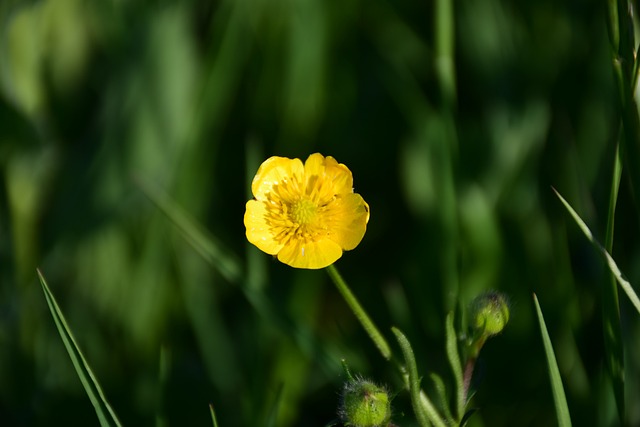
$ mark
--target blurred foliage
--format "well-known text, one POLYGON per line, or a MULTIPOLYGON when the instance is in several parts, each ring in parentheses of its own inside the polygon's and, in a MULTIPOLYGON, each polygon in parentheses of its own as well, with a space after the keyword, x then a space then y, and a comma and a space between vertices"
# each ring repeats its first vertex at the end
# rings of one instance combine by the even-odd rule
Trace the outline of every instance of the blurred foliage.
MULTIPOLYGON (((295 271, 270 259, 245 241, 242 219, 252 176, 262 160, 271 155, 306 158, 312 151, 334 156, 353 170, 356 189, 371 206, 372 216, 363 244, 337 262, 342 273, 387 337, 393 324, 404 330, 413 345, 421 372, 438 371, 450 382, 444 348, 445 313, 490 288, 511 296, 511 320, 504 333, 486 345, 476 371, 479 384, 473 426, 551 426, 556 418, 531 296, 535 290, 543 307, 575 425, 616 425, 616 408, 604 368, 599 288, 608 280, 601 262, 552 194, 552 185, 567 198, 598 236, 605 236, 609 185, 620 122, 602 2, 477 0, 454 2, 457 106, 449 107, 438 88, 432 2, 284 0, 160 1, 7 0, 0 3, 0 418, 2 425, 90 425, 96 417, 54 328, 36 277, 36 266, 42 269, 107 396, 124 425, 211 425, 210 402, 222 427, 264 425, 275 412, 278 426, 323 425, 335 418, 342 381, 340 358, 346 358, 353 369, 400 392, 402 382, 379 355, 323 271, 295 271), (164 189, 176 203, 240 260, 244 272, 235 283, 210 266, 138 187, 140 179, 164 189)), ((632 284, 640 283, 639 213, 623 172, 613 256, 632 284)), ((622 330, 626 346, 627 402, 638 402, 640 393, 640 325, 627 300, 621 299, 622 330)), ((397 425, 413 426, 407 393, 400 393, 392 403, 397 425)), ((628 425, 640 425, 640 407, 628 404, 628 425)))

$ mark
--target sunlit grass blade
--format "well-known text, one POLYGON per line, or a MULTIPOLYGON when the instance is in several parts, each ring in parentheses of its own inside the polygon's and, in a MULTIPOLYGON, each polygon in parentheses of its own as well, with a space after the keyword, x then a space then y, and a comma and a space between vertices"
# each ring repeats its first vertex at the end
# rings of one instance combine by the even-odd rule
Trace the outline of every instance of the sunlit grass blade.
POLYGON ((412 348, 406 336, 398 329, 393 326, 392 330, 399 344, 405 360, 408 378, 408 386, 412 404, 417 420, 421 427, 427 427, 433 425, 437 427, 446 427, 446 424, 438 413, 435 407, 425 394, 420 390, 420 376, 418 375, 417 366, 412 348))
POLYGON ((213 427, 218 427, 218 425, 214 409, 212 404, 209 405, 210 411, 210 412, 212 419, 213 427))
POLYGON ((268 415, 267 420, 264 427, 273 427, 277 426, 277 420, 278 412, 281 402, 283 394, 284 386, 283 384, 280 384, 277 389, 275 399, 272 405, 268 415))
MULTIPOLYGON (((615 276, 611 273, 603 285, 602 292, 602 306, 605 355, 607 369, 611 378, 619 419, 623 423, 625 411, 624 380, 624 346, 622 337, 617 286, 615 276)), ((616 146, 609 204, 605 242, 605 249, 610 253, 612 252, 614 231, 615 213, 622 168, 620 156, 619 146, 616 146)))
POLYGON ((590 230, 584 222, 578 215, 564 198, 554 189, 553 189, 556 194, 569 212, 579 227, 583 232, 587 238, 598 250, 605 260, 608 267, 627 296, 640 315, 640 300, 630 284, 623 276, 616 263, 606 249, 601 246, 593 236, 590 230))
POLYGON ((571 427, 571 421, 565 394, 556 359, 549 335, 545 324, 541 309, 535 294, 533 294, 537 315, 539 321, 543 343, 548 364, 548 368, 558 423, 558 427, 571 427))
POLYGON ((203 257, 219 271, 221 275, 229 281, 235 283, 241 282, 242 276, 242 266, 237 256, 227 249, 219 242, 215 239, 195 221, 161 189, 138 177, 136 181, 138 185, 145 195, 176 225, 181 232, 183 236, 193 247, 203 257))
POLYGON ((44 292, 45 297, 51 313, 61 338, 84 388, 94 407, 101 426, 104 427, 121 426, 118 418, 106 399, 99 384, 90 367, 79 348, 62 312, 49 288, 45 279, 38 268, 37 273, 44 292))

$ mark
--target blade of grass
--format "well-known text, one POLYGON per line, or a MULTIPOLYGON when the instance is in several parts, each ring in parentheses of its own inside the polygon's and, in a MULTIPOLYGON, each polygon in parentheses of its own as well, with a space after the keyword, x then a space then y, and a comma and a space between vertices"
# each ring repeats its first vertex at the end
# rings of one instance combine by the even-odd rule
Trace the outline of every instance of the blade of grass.
POLYGON ((101 427, 121 426, 118 418, 105 397, 101 388, 97 380, 78 345, 67 322, 50 289, 41 271, 37 268, 37 273, 48 305, 53 318, 61 338, 84 388, 94 407, 100 423, 101 427))
POLYGON ((630 3, 625 0, 607 0, 607 11, 608 15, 607 24, 612 56, 612 63, 618 89, 618 103, 621 109, 621 115, 624 135, 622 143, 629 174, 636 201, 640 200, 640 168, 632 168, 640 154, 640 118, 638 114, 638 103, 635 95, 636 91, 638 61, 636 61, 634 19, 630 3))
POLYGON ((275 427, 277 424, 278 409, 279 409, 282 399, 284 387, 284 384, 280 384, 277 389, 275 399, 272 405, 268 415, 267 420, 264 427, 275 427))
MULTIPOLYGON (((619 419, 624 425, 625 404, 624 399, 624 347, 621 329, 618 294, 616 280, 613 274, 610 274, 602 289, 602 304, 605 357, 608 372, 611 378, 619 419)), ((608 213, 605 241, 605 249, 610 253, 612 252, 614 231, 615 213, 622 168, 620 156, 619 145, 616 147, 608 213)))
POLYGON ((218 427, 218 425, 214 409, 212 404, 209 405, 210 411, 210 412, 212 419, 213 427, 218 427))
POLYGON ((137 177, 136 182, 139 187, 146 196, 178 227, 182 234, 198 253, 217 269, 224 278, 233 283, 239 283, 242 279, 242 267, 238 257, 210 235, 203 229, 167 195, 164 191, 141 178, 137 177))
POLYGON ((446 350, 449 362, 454 376, 456 391, 456 419, 461 420, 464 413, 466 394, 463 377, 462 367, 457 344, 457 336, 453 324, 454 320, 452 311, 447 315, 446 322, 446 350))
POLYGON ((570 213, 574 220, 590 242, 596 247, 605 260, 607 265, 621 287, 639 314, 640 314, 640 300, 630 284, 623 276, 617 265, 611 256, 593 236, 590 230, 584 222, 563 197, 554 189, 553 190, 565 207, 570 213))
POLYGON ((533 296, 541 331, 542 338, 547 359, 549 373, 553 396, 556 409, 556 413, 559 427, 571 427, 571 421, 562 382, 553 348, 536 295, 533 296))

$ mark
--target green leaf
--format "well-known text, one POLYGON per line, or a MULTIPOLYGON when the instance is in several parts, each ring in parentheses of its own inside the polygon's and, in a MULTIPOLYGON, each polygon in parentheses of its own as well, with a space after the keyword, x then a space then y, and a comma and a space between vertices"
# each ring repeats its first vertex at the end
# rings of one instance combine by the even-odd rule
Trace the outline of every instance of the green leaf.
POLYGON ((344 358, 340 360, 345 374, 346 376, 347 381, 354 382, 355 380, 347 363, 345 359, 344 358))
POLYGON ((405 335, 398 329, 393 326, 392 331, 395 335, 400 346, 404 357, 408 376, 408 386, 414 411, 420 426, 425 427, 430 427, 432 422, 436 427, 446 427, 446 423, 438 413, 435 407, 426 395, 420 388, 420 378, 418 374, 415 358, 411 345, 405 335))
POLYGON ((45 297, 51 313, 61 338, 84 388, 94 407, 99 420, 102 427, 121 426, 118 418, 106 399, 98 382, 90 367, 79 348, 62 312, 49 288, 45 279, 40 270, 38 268, 37 273, 44 292, 45 297))
POLYGON ((590 230, 584 222, 563 197, 554 189, 553 190, 560 200, 572 216, 574 220, 590 242, 596 247, 601 255, 605 260, 608 267, 627 296, 640 315, 640 300, 630 284, 623 276, 616 263, 606 249, 601 246, 593 236, 590 230))
POLYGON ((473 414, 474 414, 479 410, 476 408, 471 408, 473 409, 469 409, 464 415, 460 423, 460 427, 465 427, 467 423, 473 414))
POLYGON ((462 366, 458 350, 457 335, 454 328, 454 324, 453 312, 451 312, 447 315, 446 322, 446 350, 448 359, 451 367, 455 382, 456 392, 456 419, 460 420, 464 412, 465 403, 465 390, 463 376, 462 366))
POLYGON ((556 413, 559 427, 571 427, 571 421, 562 382, 553 348, 536 295, 533 296, 541 331, 542 338, 547 359, 549 373, 553 396, 556 409, 556 413))
MULTIPOLYGON (((623 423, 625 411, 624 384, 624 346, 621 329, 618 294, 615 275, 610 274, 606 283, 603 284, 602 293, 602 304, 604 340, 606 366, 612 382, 619 419, 623 423)), ((616 146, 614 165, 609 202, 607 225, 605 241, 605 248, 610 254, 613 247, 614 226, 616 205, 622 168, 620 156, 619 146, 616 146)))
POLYGON ((450 410, 449 405, 447 393, 445 385, 441 377, 435 373, 430 373, 429 376, 432 381, 434 385, 434 388, 437 394, 438 399, 446 420, 451 423, 453 422, 454 418, 450 410))

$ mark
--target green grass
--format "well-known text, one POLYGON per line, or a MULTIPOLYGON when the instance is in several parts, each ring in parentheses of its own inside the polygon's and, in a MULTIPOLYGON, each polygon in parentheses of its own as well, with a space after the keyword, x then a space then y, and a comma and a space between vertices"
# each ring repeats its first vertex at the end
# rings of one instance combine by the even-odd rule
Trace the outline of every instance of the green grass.
POLYGON ((467 426, 556 425, 558 414, 532 293, 539 298, 573 425, 640 425, 640 410, 630 403, 640 400, 640 300, 640 231, 638 147, 635 44, 625 2, 543 2, 357 1, 341 4, 321 1, 109 2, 9 0, 0 3, 0 415, 3 425, 83 425, 97 418, 95 403, 110 420, 105 397, 123 425, 314 426, 334 421, 344 380, 340 360, 346 360, 354 373, 386 385, 393 395, 393 424, 404 427, 420 425, 412 407, 427 398, 448 420, 474 410, 467 426), (382 353, 325 272, 292 270, 247 243, 242 220, 256 168, 270 155, 305 158, 314 151, 333 156, 353 171, 355 188, 372 210, 363 242, 335 265, 380 334, 389 340, 392 326, 411 342, 390 339, 382 353), (509 296, 511 313, 506 330, 483 345, 467 395, 461 392, 468 339, 466 310, 475 296, 494 289, 509 296), (409 384, 401 372, 410 346, 416 374, 409 384))
POLYGON ((534 301, 539 323, 546 356, 548 365, 549 376, 555 405, 557 418, 557 425, 560 427, 570 427, 572 424, 562 381, 556 358, 551 341, 537 297, 534 295, 534 301))
POLYGON ((75 370, 96 412, 97 417, 102 427, 122 426, 114 411, 104 395, 101 387, 77 343, 70 328, 53 295, 42 273, 38 270, 38 276, 50 311, 61 338, 72 362, 75 370))

